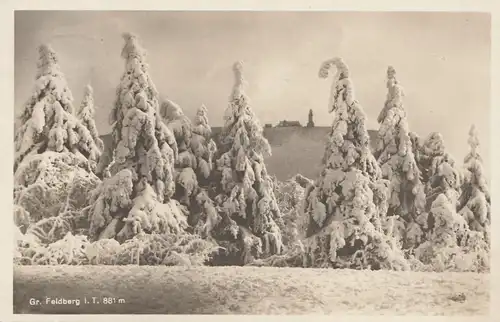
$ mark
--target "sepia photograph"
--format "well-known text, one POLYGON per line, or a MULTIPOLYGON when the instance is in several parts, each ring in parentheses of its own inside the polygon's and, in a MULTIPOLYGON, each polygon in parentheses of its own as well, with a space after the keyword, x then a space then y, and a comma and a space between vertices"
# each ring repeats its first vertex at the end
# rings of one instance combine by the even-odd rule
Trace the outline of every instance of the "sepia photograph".
POLYGON ((14 105, 13 216, 13 314, 149 314, 286 315, 311 314, 487 316, 490 309, 491 215, 491 14, 486 12, 367 11, 16 11, 14 15, 14 105))

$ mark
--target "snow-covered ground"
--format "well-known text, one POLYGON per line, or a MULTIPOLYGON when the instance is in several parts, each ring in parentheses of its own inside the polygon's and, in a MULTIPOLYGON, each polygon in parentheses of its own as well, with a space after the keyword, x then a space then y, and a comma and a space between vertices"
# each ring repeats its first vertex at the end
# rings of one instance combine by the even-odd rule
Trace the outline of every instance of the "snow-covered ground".
POLYGON ((139 314, 143 313, 158 314, 317 314, 451 315, 489 315, 489 288, 490 276, 486 274, 464 273, 436 273, 339 270, 288 268, 223 267, 70 266, 17 266, 14 270, 14 313, 21 313, 70 313, 139 314), (54 305, 46 304, 46 298, 57 299, 80 299, 80 306, 66 304, 54 305), (30 305, 30 299, 39 299, 41 305, 30 305), (102 304, 110 298, 116 304, 102 304))

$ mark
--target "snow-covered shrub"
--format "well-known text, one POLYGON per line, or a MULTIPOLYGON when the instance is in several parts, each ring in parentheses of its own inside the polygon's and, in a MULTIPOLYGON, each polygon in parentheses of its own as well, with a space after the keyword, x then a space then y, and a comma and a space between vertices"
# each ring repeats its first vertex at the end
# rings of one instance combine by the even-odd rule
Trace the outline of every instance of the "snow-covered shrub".
POLYGON ((69 213, 64 212, 59 215, 42 219, 33 224, 28 228, 27 232, 35 236, 39 239, 41 243, 45 244, 49 244, 59 240, 65 237, 67 233, 75 231, 75 225, 74 217, 69 213))
POLYGON ((50 244, 45 245, 38 240, 35 236, 28 234, 19 237, 17 251, 19 252, 20 256, 15 257, 15 263, 23 265, 83 265, 88 262, 85 253, 85 249, 88 242, 87 237, 82 235, 75 236, 69 231, 64 237, 50 244))
MULTIPOLYGON (((114 239, 103 239, 96 241, 92 242, 88 242, 85 246, 84 252, 87 260, 87 264, 92 265, 117 265, 119 256, 122 252, 123 247, 119 242, 114 239)), ((126 264, 134 264, 130 262, 126 264)))
POLYGON ((14 257, 13 255, 14 264, 21 265, 31 265, 33 262, 33 256, 41 256, 45 251, 42 246, 39 239, 35 236, 28 233, 23 233, 14 223, 14 257))
POLYGON ((465 158, 465 176, 462 188, 462 192, 459 203, 459 212, 466 220, 472 230, 484 233, 484 236, 489 244, 490 238, 491 206, 490 195, 487 181, 483 171, 482 158, 479 152, 479 144, 478 134, 475 126, 472 126, 469 132, 469 138, 468 142, 470 146, 470 151, 465 158))
POLYGON ((468 230, 465 237, 460 241, 462 252, 461 256, 454 260, 458 271, 485 272, 490 272, 490 259, 489 240, 485 238, 484 234, 478 231, 468 230))
POLYGON ((20 265, 59 265, 63 264, 72 265, 156 265, 179 266, 197 266, 204 265, 213 253, 217 250, 218 246, 212 242, 200 238, 199 236, 185 233, 176 235, 170 234, 147 234, 141 233, 121 244, 113 239, 102 239, 91 243, 84 235, 74 235, 69 232, 61 239, 49 244, 45 244, 33 234, 23 234, 18 229, 15 238, 15 250, 14 263, 20 265))
POLYGON ((404 92, 396 77, 396 71, 391 65, 387 71, 387 85, 388 91, 385 105, 378 118, 380 126, 375 154, 382 170, 383 178, 389 181, 388 217, 396 216, 397 220, 405 227, 402 235, 396 230, 392 231, 401 242, 404 249, 416 247, 422 239, 427 229, 427 214, 425 210, 426 198, 423 184, 420 179, 421 174, 414 154, 414 150, 403 103, 404 92))
POLYGON ((394 238, 385 235, 382 226, 387 208, 387 181, 382 178, 380 168, 370 149, 368 133, 366 127, 366 117, 360 104, 355 98, 353 86, 348 67, 339 57, 322 63, 319 73, 320 78, 328 78, 330 68, 335 66, 338 72, 333 83, 328 112, 336 112, 323 159, 323 170, 315 182, 306 189, 303 207, 304 219, 307 223, 304 244, 306 248, 303 267, 339 267, 385 269, 408 269, 408 265, 394 238))
POLYGON ((226 254, 221 256, 238 257, 237 264, 248 263, 255 258, 264 257, 281 252, 283 248, 281 232, 277 223, 282 218, 274 195, 272 178, 268 175, 263 158, 271 153, 270 145, 263 135, 263 129, 252 110, 247 96, 243 90, 242 64, 239 62, 234 64, 235 83, 225 115, 225 122, 221 135, 219 151, 220 158, 216 161, 217 169, 217 175, 213 177, 217 182, 217 195, 214 199, 221 218, 213 235, 226 249, 226 254))
POLYGON ((131 264, 142 265, 155 265, 178 266, 199 266, 203 265, 209 260, 211 255, 219 248, 215 243, 202 239, 196 235, 183 233, 183 234, 154 234, 140 234, 122 244, 119 252, 116 257, 116 265, 123 265, 131 264))
POLYGON ((46 151, 61 152, 69 152, 83 156, 89 161, 91 168, 95 168, 101 152, 91 133, 73 114, 73 108, 72 104, 73 98, 58 64, 58 59, 54 51, 48 45, 41 45, 39 49, 40 58, 38 64, 38 72, 36 78, 34 92, 26 104, 22 113, 17 120, 17 131, 15 135, 15 149, 14 172, 24 159, 33 154, 40 154, 46 151))
POLYGON ((69 231, 74 232, 79 229, 88 227, 87 223, 81 222, 83 209, 88 205, 91 193, 100 181, 92 172, 89 166, 88 160, 81 155, 68 152, 59 153, 48 151, 41 154, 27 156, 19 166, 14 175, 14 204, 23 209, 24 214, 29 214, 29 225, 25 227, 24 231, 31 231, 45 242, 55 241, 63 237, 69 231))
POLYGON ((162 120, 159 111, 159 102, 158 93, 148 73, 148 66, 145 60, 145 52, 139 44, 136 36, 126 33, 124 37, 125 43, 121 56, 125 61, 125 71, 116 92, 117 97, 111 114, 114 158, 109 167, 112 177, 105 179, 92 196, 91 205, 88 210, 90 222, 90 234, 93 239, 117 238, 121 240, 126 240, 143 231, 147 233, 178 233, 187 227, 186 213, 176 200, 171 199, 175 192, 174 171, 174 163, 178 156, 177 144, 173 133, 162 120))

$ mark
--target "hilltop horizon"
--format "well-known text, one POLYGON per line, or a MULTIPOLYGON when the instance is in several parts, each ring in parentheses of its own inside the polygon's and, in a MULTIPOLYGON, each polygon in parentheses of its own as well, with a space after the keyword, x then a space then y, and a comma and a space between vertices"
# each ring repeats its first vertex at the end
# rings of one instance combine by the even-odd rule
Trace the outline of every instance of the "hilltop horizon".
MULTIPOLYGON (((271 156, 266 158, 266 166, 269 173, 274 175, 280 180, 286 181, 298 173, 309 178, 314 178, 318 175, 321 168, 321 159, 323 155, 326 141, 331 127, 325 126, 316 126, 314 127, 282 127, 264 128, 264 135, 271 145, 272 151, 271 156)), ((377 131, 368 129, 370 144, 373 150, 377 140, 377 131)), ((105 134, 100 136, 104 143, 106 149, 110 148, 112 139, 111 134, 105 134)), ((222 127, 212 127, 212 136, 218 144, 217 136, 222 127)))

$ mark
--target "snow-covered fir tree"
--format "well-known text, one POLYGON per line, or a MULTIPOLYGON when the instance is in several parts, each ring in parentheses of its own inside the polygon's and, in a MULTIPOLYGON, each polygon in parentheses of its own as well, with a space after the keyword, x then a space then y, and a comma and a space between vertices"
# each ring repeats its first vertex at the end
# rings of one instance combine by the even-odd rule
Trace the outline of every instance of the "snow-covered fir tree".
POLYGON ((407 269, 407 264, 393 237, 384 234, 382 226, 387 209, 387 181, 383 179, 380 168, 370 149, 368 133, 366 127, 366 116, 360 104, 355 98, 354 89, 348 67, 341 58, 335 58, 322 63, 319 73, 320 78, 327 78, 332 67, 337 67, 337 72, 331 91, 329 106, 329 112, 335 112, 335 116, 326 146, 323 161, 323 170, 315 182, 306 189, 303 210, 306 222, 304 267, 339 267, 407 269))
POLYGON ((160 106, 160 112, 167 126, 172 132, 175 138, 178 149, 178 156, 175 163, 174 179, 176 183, 175 198, 188 207, 193 200, 194 196, 198 193, 198 183, 195 171, 197 165, 197 161, 191 149, 192 125, 191 121, 183 112, 179 105, 168 99, 164 99, 160 106))
POLYGON ((194 228, 194 231, 202 236, 211 238, 211 230, 219 218, 213 202, 210 198, 206 187, 200 187, 200 180, 206 182, 211 171, 212 167, 212 157, 215 152, 215 144, 210 138, 211 131, 209 127, 205 108, 202 115, 198 112, 195 125, 192 124, 190 120, 183 112, 180 106, 170 100, 166 99, 161 103, 161 112, 162 116, 166 121, 167 126, 171 129, 175 137, 178 148, 178 157, 175 164, 175 178, 176 186, 174 198, 180 201, 189 211, 188 223, 194 228), (205 118, 199 121, 200 116, 205 118))
POLYGON ((125 71, 116 92, 117 96, 112 112, 113 130, 112 128, 114 159, 110 166, 112 177, 106 179, 94 192, 89 212, 91 237, 100 239, 113 238, 120 240, 128 239, 141 232, 150 233, 174 233, 183 232, 187 226, 187 218, 185 210, 176 200, 172 199, 175 191, 174 172, 174 163, 178 156, 176 140, 172 132, 161 119, 158 93, 148 73, 148 66, 145 59, 145 51, 140 45, 136 36, 127 33, 123 35, 125 42, 122 52, 122 57, 125 61, 125 71))
POLYGON ((38 71, 36 75, 34 91, 18 118, 15 139, 14 182, 14 202, 21 211, 16 211, 30 218, 31 227, 23 227, 35 232, 42 241, 49 242, 62 237, 68 231, 76 229, 78 225, 75 221, 86 204, 89 193, 98 182, 98 178, 92 173, 100 156, 99 141, 95 141, 93 135, 81 121, 73 115, 73 97, 58 63, 57 55, 49 45, 41 45, 39 49, 38 71))
MULTIPOLYGON (((473 231, 468 222, 458 211, 461 207, 461 200, 465 200, 463 189, 469 186, 462 184, 467 178, 468 171, 464 174, 453 158, 446 150, 443 138, 440 133, 432 132, 421 145, 420 163, 423 176, 426 182, 427 210, 429 214, 428 221, 429 232, 427 236, 427 241, 420 245, 415 251, 416 258, 432 270, 484 271, 489 269, 489 257, 487 241, 488 237, 484 235, 482 231, 473 231)), ((463 214, 468 213, 464 208, 463 214)))
POLYGON ((428 136, 422 143, 420 153, 420 167, 422 176, 422 180, 425 184, 425 189, 427 209, 429 209, 432 203, 440 193, 442 193, 451 188, 455 189, 458 194, 459 192, 461 183, 462 175, 454 159, 446 150, 443 137, 439 132, 431 132, 428 136), (439 169, 443 164, 447 165, 443 167, 444 171, 439 169))
POLYGON ((211 127, 209 124, 208 115, 208 111, 205 105, 201 105, 196 114, 192 129, 193 134, 191 140, 191 147, 194 154, 196 156, 197 162, 196 172, 200 186, 207 187, 211 181, 210 179, 212 171, 214 167, 214 156, 217 151, 217 147, 212 138, 212 132, 211 127))
POLYGON ((483 233, 471 230, 467 220, 457 211, 460 207, 460 195, 464 196, 462 188, 467 186, 461 183, 467 178, 456 164, 452 156, 446 151, 442 135, 433 131, 422 144, 420 162, 423 175, 426 181, 427 207, 429 214, 429 227, 430 231, 425 242, 420 245, 415 251, 415 255, 428 269, 442 271, 448 270, 465 271, 484 271, 489 269, 489 256, 487 242, 483 233))
POLYGON ((218 173, 220 177, 215 201, 219 211, 220 217, 213 234, 218 240, 220 245, 226 248, 226 258, 237 258, 236 263, 247 263, 256 258, 261 258, 282 252, 282 236, 277 222, 281 220, 281 214, 276 201, 272 179, 268 174, 264 162, 264 157, 271 154, 270 145, 263 135, 263 129, 253 112, 248 98, 243 89, 244 81, 242 71, 243 66, 241 62, 237 62, 233 66, 235 82, 225 115, 225 123, 221 135, 219 152, 221 157, 216 161, 218 173))
POLYGON ((388 91, 384 107, 377 119, 380 124, 376 149, 374 154, 377 158, 382 170, 383 178, 390 182, 389 187, 388 217, 397 216, 396 224, 404 229, 395 231, 402 242, 402 246, 406 249, 415 247, 423 241, 424 233, 427 229, 427 214, 425 210, 426 200, 424 186, 420 179, 420 171, 415 156, 403 102, 404 91, 396 78, 396 70, 390 65, 387 71, 387 87, 388 91))
POLYGON ((89 131, 91 135, 99 150, 103 153, 104 147, 103 141, 100 138, 98 132, 95 122, 95 115, 96 107, 94 103, 93 89, 89 84, 85 88, 84 95, 80 106, 77 112, 77 117, 82 123, 89 131))
POLYGON ((178 146, 179 156, 175 166, 181 169, 186 168, 191 168, 199 181, 204 181, 202 185, 206 187, 213 167, 213 157, 217 150, 216 143, 211 139, 212 133, 211 128, 208 121, 207 110, 204 104, 199 108, 195 117, 194 124, 191 121, 183 112, 179 105, 169 100, 164 100, 161 106, 162 115, 166 121, 167 125, 173 132, 178 146))
POLYGON ((274 184, 274 191, 280 211, 282 215, 282 221, 278 222, 282 234, 283 252, 267 257, 253 261, 250 265, 257 266, 294 267, 301 267, 303 263, 304 246, 302 242, 304 236, 306 223, 303 219, 301 208, 306 187, 314 183, 313 181, 299 174, 298 174, 284 182, 280 182, 275 176, 272 176, 274 184))
POLYGON ((49 45, 40 45, 39 52, 38 71, 36 77, 34 91, 17 120, 17 131, 15 135, 15 150, 14 171, 26 157, 42 153, 46 151, 63 152, 69 152, 83 156, 89 161, 93 168, 100 157, 100 150, 88 129, 73 115, 73 98, 64 75, 61 71, 56 53, 49 45))
POLYGON ((468 143, 470 147, 470 151, 466 156, 464 160, 465 170, 465 175, 459 207, 460 213, 467 221, 471 229, 480 232, 484 232, 485 238, 489 241, 491 215, 491 205, 490 194, 487 181, 483 169, 482 158, 479 152, 479 148, 480 144, 476 127, 474 125, 470 127, 468 143))
POLYGON ((467 220, 457 212, 459 195, 456 182, 459 175, 459 170, 455 169, 449 162, 442 162, 437 169, 436 177, 440 178, 439 192, 431 204, 429 212, 429 216, 432 220, 431 230, 427 240, 418 247, 415 251, 415 256, 419 260, 429 269, 435 271, 482 271, 489 270, 489 256, 487 243, 484 238, 483 232, 479 232, 470 230, 467 220))
POLYGON ((215 143, 212 138, 212 133, 208 118, 208 112, 205 105, 201 105, 196 114, 192 128, 191 149, 196 159, 196 165, 195 172, 197 176, 200 191, 196 196, 196 205, 198 209, 190 222, 195 228, 195 231, 203 236, 211 236, 211 231, 220 218, 215 208, 214 202, 210 197, 216 187, 216 183, 213 179, 214 162, 214 158, 217 148, 215 143))

